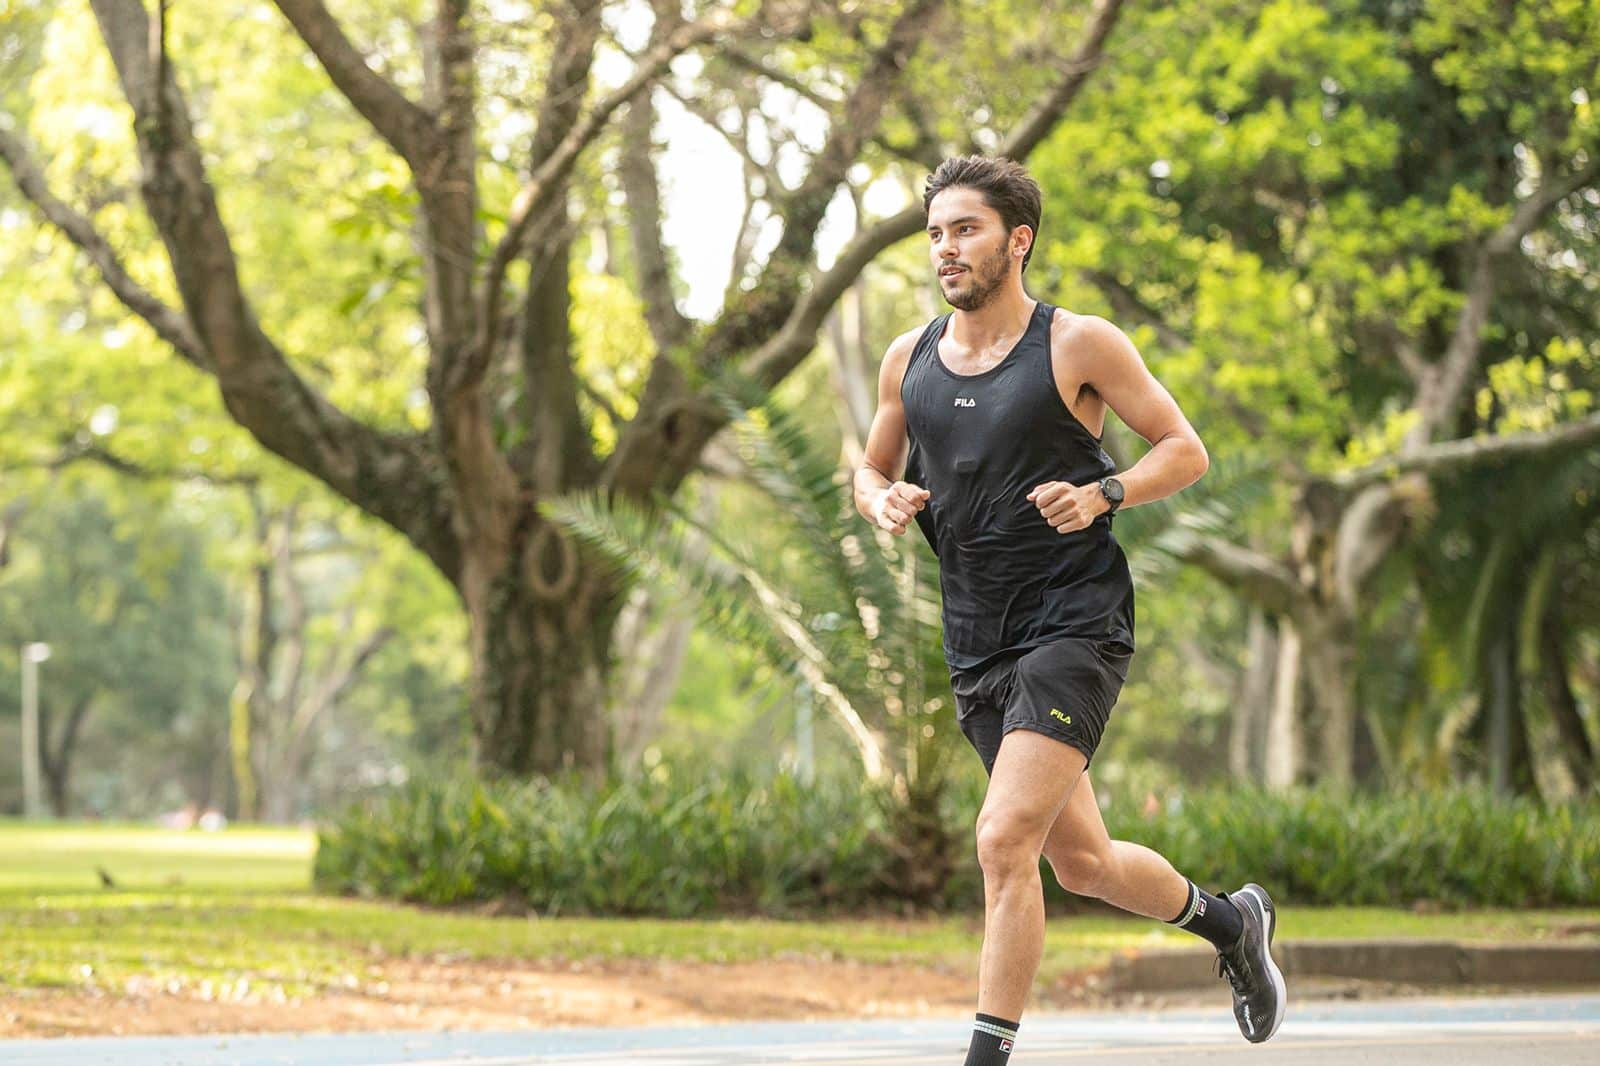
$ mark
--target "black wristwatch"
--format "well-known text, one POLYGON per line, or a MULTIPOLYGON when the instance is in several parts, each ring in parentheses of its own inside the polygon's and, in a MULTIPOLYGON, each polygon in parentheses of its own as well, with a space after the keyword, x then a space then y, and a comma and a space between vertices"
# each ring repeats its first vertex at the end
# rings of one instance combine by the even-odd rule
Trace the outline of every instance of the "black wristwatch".
POLYGON ((1115 513, 1122 502, 1125 494, 1123 484, 1114 477, 1107 477, 1100 480, 1099 484, 1102 494, 1110 505, 1108 514, 1115 513))

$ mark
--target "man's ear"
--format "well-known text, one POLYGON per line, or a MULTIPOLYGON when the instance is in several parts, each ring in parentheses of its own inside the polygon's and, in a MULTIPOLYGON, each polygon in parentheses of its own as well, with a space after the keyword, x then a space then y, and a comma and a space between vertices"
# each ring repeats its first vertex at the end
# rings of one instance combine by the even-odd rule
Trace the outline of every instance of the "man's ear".
POLYGON ((1021 225, 1012 229, 1013 254, 1020 259, 1030 250, 1033 242, 1034 234, 1031 226, 1021 225), (1015 247, 1018 231, 1026 233, 1026 242, 1019 247, 1015 247))

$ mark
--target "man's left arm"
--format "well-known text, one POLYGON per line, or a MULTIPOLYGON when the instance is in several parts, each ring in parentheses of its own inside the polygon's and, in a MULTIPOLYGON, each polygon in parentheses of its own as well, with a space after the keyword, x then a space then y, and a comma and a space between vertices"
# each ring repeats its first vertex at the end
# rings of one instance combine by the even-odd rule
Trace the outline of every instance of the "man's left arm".
MULTIPOLYGON (((1084 382, 1094 388, 1113 412, 1151 445, 1151 449, 1129 468, 1114 475, 1124 488, 1124 498, 1117 510, 1169 496, 1197 481, 1210 465, 1205 447, 1172 396, 1150 372, 1136 348, 1121 329, 1100 317, 1085 316, 1071 326, 1070 348, 1083 373, 1084 382)), ((1063 534, 1084 528, 1096 517, 1111 509, 1097 482, 1077 487, 1064 482, 1049 482, 1037 487, 1028 495, 1051 526, 1063 534)))

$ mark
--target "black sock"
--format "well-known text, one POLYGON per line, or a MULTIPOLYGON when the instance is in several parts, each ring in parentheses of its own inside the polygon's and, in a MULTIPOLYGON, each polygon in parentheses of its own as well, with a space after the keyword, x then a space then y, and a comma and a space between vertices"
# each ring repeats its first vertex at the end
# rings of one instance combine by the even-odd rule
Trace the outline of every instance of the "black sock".
POLYGON ((965 1066, 1007 1066, 1017 1032, 1018 1023, 982 1013, 977 1013, 974 1031, 966 1060, 965 1066))
POLYGON ((1243 932, 1243 920, 1237 909, 1224 898, 1211 895, 1189 881, 1190 894, 1188 902, 1176 918, 1168 920, 1168 924, 1184 928, 1210 941, 1219 951, 1228 949, 1236 944, 1243 932))

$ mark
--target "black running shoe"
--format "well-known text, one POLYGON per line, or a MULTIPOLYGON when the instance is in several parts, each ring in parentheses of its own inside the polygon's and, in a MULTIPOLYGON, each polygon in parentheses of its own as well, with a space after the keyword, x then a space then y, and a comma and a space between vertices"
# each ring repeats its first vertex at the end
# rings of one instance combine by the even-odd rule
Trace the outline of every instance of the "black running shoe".
POLYGON ((1251 1043, 1264 1042, 1276 1032, 1285 1014, 1287 998, 1284 980, 1270 953, 1276 922, 1275 908, 1266 891, 1255 883, 1248 883, 1236 892, 1222 895, 1242 914, 1244 930, 1236 945, 1218 953, 1218 974, 1227 978, 1233 990, 1235 1016, 1241 1031, 1251 1043))

